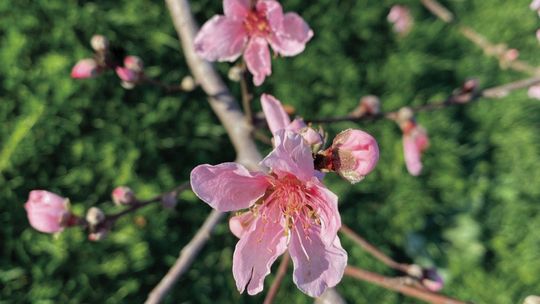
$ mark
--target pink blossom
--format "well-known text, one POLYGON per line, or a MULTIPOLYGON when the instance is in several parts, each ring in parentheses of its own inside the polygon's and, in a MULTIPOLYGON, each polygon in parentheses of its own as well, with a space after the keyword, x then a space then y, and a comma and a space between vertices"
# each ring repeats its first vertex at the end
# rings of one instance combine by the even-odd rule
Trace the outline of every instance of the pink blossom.
POLYGON ((427 133, 425 129, 413 122, 409 122, 409 127, 404 128, 403 141, 405 162, 408 170, 411 175, 415 176, 419 175, 422 169, 421 156, 423 152, 427 149, 429 145, 429 141, 427 133))
POLYGON ((340 133, 334 138, 332 146, 327 150, 331 155, 332 163, 332 167, 338 174, 352 183, 356 183, 360 181, 375 168, 379 158, 379 149, 376 140, 369 134, 363 131, 359 130, 348 129, 340 133))
POLYGON ((422 285, 423 285, 429 290, 433 292, 437 292, 441 290, 444 286, 444 281, 435 268, 430 268, 423 271, 423 277, 421 280, 422 285))
POLYGON ((196 167, 191 174, 191 185, 196 195, 212 207, 222 212, 244 209, 248 210, 232 218, 230 224, 231 231, 239 238, 233 257, 233 274, 238 290, 242 293, 245 289, 251 295, 262 292, 264 279, 270 272, 270 267, 279 256, 288 250, 294 263, 293 279, 298 288, 308 295, 316 297, 322 294, 326 288, 335 286, 342 278, 347 261, 347 253, 342 249, 337 233, 341 225, 337 204, 337 197, 323 185, 317 177, 310 148, 299 134, 284 129, 275 134, 275 148, 260 164, 271 169, 270 173, 251 172, 241 165, 234 163, 225 163, 213 166, 207 164, 196 167))
POLYGON ((135 195, 132 189, 126 186, 119 186, 114 189, 111 194, 112 199, 115 205, 128 205, 133 203, 137 200, 136 199, 135 195))
POLYGON ((533 0, 530 5, 530 9, 538 12, 539 16, 540 14, 540 0, 533 0))
POLYGON ((144 66, 142 61, 139 57, 135 56, 126 56, 124 59, 124 66, 119 66, 115 68, 116 73, 121 80, 127 83, 132 85, 132 86, 140 81, 143 75, 144 66))
POLYGON ((41 232, 48 233, 53 233, 62 231, 64 229, 66 221, 71 213, 68 210, 69 204, 69 200, 49 191, 41 190, 34 190, 30 192, 28 200, 25 204, 25 207, 30 224, 33 228, 41 232))
POLYGON ((85 58, 87 59, 82 59, 78 61, 74 67, 72 69, 71 73, 71 77, 75 79, 81 79, 92 78, 96 76, 101 73, 101 70, 95 60, 91 58, 85 58))
POLYGON ((517 60, 519 56, 519 50, 518 50, 514 48, 510 48, 512 49, 508 49, 504 55, 504 59, 509 62, 517 60))
POLYGON ((408 33, 412 27, 413 21, 410 11, 407 7, 400 5, 393 5, 387 17, 388 22, 393 23, 393 30, 397 33, 404 35, 408 33))
POLYGON ((261 105, 266 118, 267 123, 271 132, 274 134, 282 130, 289 130, 301 134, 308 145, 313 146, 322 144, 323 139, 321 134, 305 124, 302 118, 297 118, 291 122, 291 121, 288 115, 285 111, 280 101, 271 95, 267 94, 263 94, 261 97, 261 105))
POLYGON ((300 53, 305 49, 305 45, 313 35, 312 31, 304 20, 295 13, 283 13, 281 5, 276 0, 258 0, 254 7, 250 8, 249 0, 223 0, 224 15, 216 15, 205 23, 195 39, 195 49, 200 56, 210 61, 234 61, 243 53, 248 70, 254 75, 254 84, 258 86, 264 82, 265 77, 271 75, 271 58, 268 43, 275 52, 283 56, 294 56, 300 53))
POLYGON ((528 95, 530 98, 539 99, 540 99, 540 85, 536 85, 529 87, 528 91, 528 95))

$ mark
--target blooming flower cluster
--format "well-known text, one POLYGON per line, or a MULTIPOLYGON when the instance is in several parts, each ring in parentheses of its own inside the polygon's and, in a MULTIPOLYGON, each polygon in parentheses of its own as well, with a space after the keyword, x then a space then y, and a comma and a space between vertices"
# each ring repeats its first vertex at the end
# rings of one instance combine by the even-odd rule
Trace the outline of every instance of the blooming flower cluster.
POLYGON ((303 51, 307 42, 312 38, 313 32, 302 18, 295 13, 283 13, 280 3, 274 0, 260 0, 255 3, 254 7, 250 7, 250 0, 223 0, 224 15, 216 15, 204 24, 195 39, 195 49, 200 56, 209 61, 235 61, 242 54, 248 69, 253 76, 253 83, 258 86, 262 84, 267 76, 271 75, 271 57, 268 45, 278 54, 284 56, 295 56, 303 51))

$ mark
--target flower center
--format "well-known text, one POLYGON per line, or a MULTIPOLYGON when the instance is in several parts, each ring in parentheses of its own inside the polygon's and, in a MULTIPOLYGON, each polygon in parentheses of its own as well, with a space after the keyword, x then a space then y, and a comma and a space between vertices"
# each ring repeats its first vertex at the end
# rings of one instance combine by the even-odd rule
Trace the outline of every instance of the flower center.
POLYGON ((262 36, 267 36, 270 32, 270 27, 268 22, 264 13, 259 11, 251 10, 247 15, 244 21, 244 25, 248 33, 248 35, 253 36, 257 35, 262 36))
POLYGON ((322 225, 318 213, 319 200, 313 190, 306 186, 306 184, 291 175, 280 178, 273 179, 273 186, 264 199, 260 209, 259 210, 263 219, 271 220, 275 222, 281 222, 285 230, 285 234, 288 235, 289 231, 300 223, 305 231, 312 225, 322 225), (273 213, 271 210, 275 210, 273 213))

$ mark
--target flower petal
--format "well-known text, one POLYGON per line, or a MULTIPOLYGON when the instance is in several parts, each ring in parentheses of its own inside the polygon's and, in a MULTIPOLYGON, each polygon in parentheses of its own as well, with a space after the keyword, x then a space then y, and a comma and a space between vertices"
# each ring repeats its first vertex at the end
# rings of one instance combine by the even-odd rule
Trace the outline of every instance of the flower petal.
POLYGON ((294 56, 304 51, 306 43, 313 37, 313 32, 305 21, 296 13, 289 13, 285 14, 281 28, 268 38, 273 50, 283 56, 294 56))
POLYGON ((264 14, 273 32, 280 30, 283 23, 283 10, 281 5, 278 1, 272 0, 259 0, 256 6, 257 11, 264 14))
POLYGON ((261 37, 252 37, 248 43, 246 49, 244 53, 244 58, 246 62, 248 69, 253 76, 253 81, 256 86, 260 86, 264 81, 265 78, 271 74, 271 58, 269 49, 267 43, 265 39, 261 37))
POLYGON ((229 227, 231 231, 236 237, 241 238, 247 232, 251 230, 252 226, 253 223, 256 218, 253 214, 253 213, 248 211, 243 213, 242 214, 231 217, 229 221, 229 227))
POLYGON ((82 59, 78 61, 74 67, 72 69, 71 73, 71 77, 75 79, 82 79, 91 78, 97 76, 101 71, 97 63, 94 59, 90 58, 85 58, 87 59, 82 59))
POLYGON ((304 181, 309 181, 315 174, 313 159, 310 147, 306 144, 301 135, 291 131, 285 130, 281 130, 274 134, 275 148, 261 163, 265 166, 270 168, 279 176, 283 176, 289 174, 293 175, 304 181))
POLYGON ((216 166, 206 165, 200 165, 193 169, 191 173, 191 186, 196 195, 213 208, 223 212, 248 208, 264 195, 269 185, 265 175, 261 173, 251 173, 244 167, 235 163, 224 163, 216 166))
POLYGON ((421 157, 421 153, 415 141, 414 137, 408 135, 404 135, 403 140, 404 154, 406 166, 409 173, 414 176, 418 176, 422 169, 421 157))
POLYGON ((195 49, 198 55, 207 60, 212 61, 234 61, 240 56, 247 40, 247 34, 241 20, 237 20, 223 16, 217 16, 213 17, 204 24, 195 39, 195 49))
POLYGON ((319 209, 315 211, 319 216, 321 220, 321 230, 320 228, 322 242, 327 245, 331 245, 336 237, 337 233, 341 226, 341 220, 338 208, 338 197, 321 183, 319 179, 314 177, 309 184, 314 184, 314 194, 311 200, 316 200, 318 201, 316 205, 319 209))
POLYGON ((225 16, 242 20, 247 16, 249 9, 249 0, 224 0, 223 3, 223 8, 225 16))
POLYGON ((336 285, 341 281, 347 262, 347 252, 342 248, 338 237, 336 236, 332 244, 325 245, 320 234, 320 228, 316 225, 304 230, 301 223, 297 223, 291 236, 291 241, 289 247, 289 251, 294 265, 293 280, 300 290, 312 297, 318 297, 328 288, 336 285))
POLYGON ((273 134, 278 131, 286 128, 291 123, 290 119, 288 115, 285 111, 280 101, 271 95, 267 94, 263 94, 261 97, 261 102, 262 108, 266 118, 267 123, 270 129, 273 134))
POLYGON ((279 218, 280 212, 278 208, 273 208, 265 211, 273 214, 267 214, 267 217, 259 216, 253 225, 251 230, 244 234, 236 246, 233 258, 233 275, 235 279, 237 287, 241 294, 246 288, 249 295, 253 295, 263 291, 264 279, 270 272, 270 268, 274 261, 287 249, 287 240, 282 226, 280 222, 275 222, 267 218, 279 218))

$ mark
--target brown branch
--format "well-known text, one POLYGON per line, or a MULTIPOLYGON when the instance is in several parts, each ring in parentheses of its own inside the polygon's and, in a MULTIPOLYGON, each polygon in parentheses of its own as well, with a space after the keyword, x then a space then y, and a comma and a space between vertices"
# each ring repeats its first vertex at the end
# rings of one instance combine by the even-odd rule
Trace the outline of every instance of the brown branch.
MULTIPOLYGON (((484 89, 477 92, 473 92, 465 94, 455 94, 442 101, 435 102, 419 106, 411 107, 411 109, 414 113, 423 112, 429 112, 455 106, 465 105, 481 99, 498 99, 506 96, 513 91, 526 88, 540 83, 540 76, 537 76, 497 86, 484 89)), ((306 119, 305 122, 318 123, 332 123, 349 121, 349 122, 372 121, 384 119, 395 120, 399 110, 394 111, 385 112, 374 115, 355 116, 349 115, 338 117, 333 117, 313 119, 306 119)))
POLYGON ((383 263, 388 266, 394 269, 407 273, 409 265, 396 262, 373 245, 368 242, 363 238, 347 226, 342 224, 341 228, 341 232, 342 232, 348 237, 370 254, 383 263))
POLYGON ((194 237, 180 252, 179 258, 176 261, 172 267, 155 288, 150 293, 144 304, 153 304, 160 303, 182 274, 186 272, 189 267, 193 262, 197 255, 209 238, 214 228, 224 215, 223 213, 213 210, 208 217, 202 226, 197 232, 194 237))
POLYGON ((517 71, 526 73, 530 75, 540 75, 540 68, 534 66, 524 61, 516 59, 514 60, 508 60, 506 56, 509 50, 508 46, 504 44, 495 44, 491 42, 485 37, 468 26, 460 25, 455 19, 454 15, 445 7, 436 0, 421 0, 422 4, 434 15, 444 22, 447 23, 456 23, 460 32, 465 37, 483 50, 486 55, 496 57, 499 61, 500 67, 507 68, 517 71))
POLYGON ((396 280, 392 278, 387 277, 348 265, 345 269, 345 275, 361 280, 369 282, 374 284, 403 294, 412 297, 422 300, 429 303, 438 304, 467 304, 465 302, 439 294, 430 292, 426 290, 422 290, 405 284, 400 280, 396 280))
POLYGON ((283 279, 286 274, 288 266, 290 260, 290 256, 288 252, 286 252, 283 256, 277 272, 276 277, 273 282, 264 300, 263 304, 269 304, 273 303, 275 297, 280 287, 281 283, 283 279))

